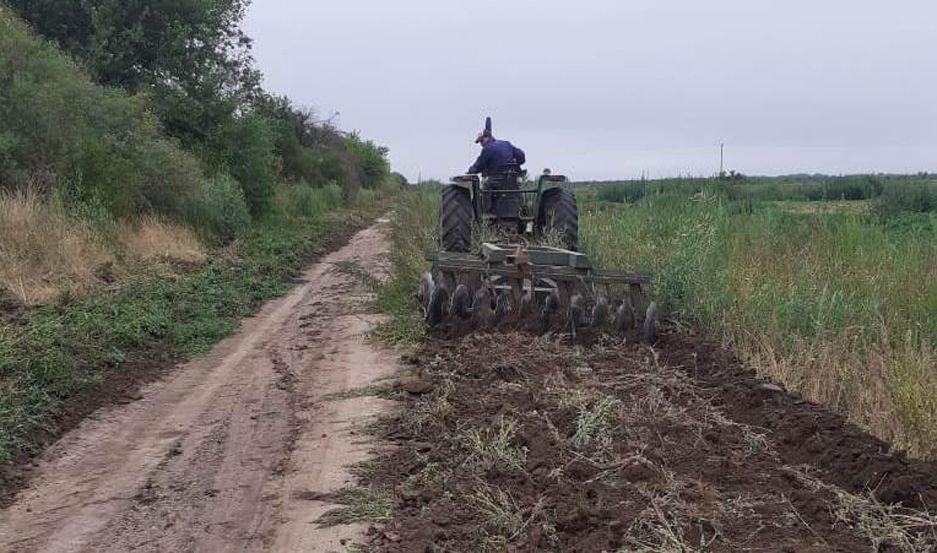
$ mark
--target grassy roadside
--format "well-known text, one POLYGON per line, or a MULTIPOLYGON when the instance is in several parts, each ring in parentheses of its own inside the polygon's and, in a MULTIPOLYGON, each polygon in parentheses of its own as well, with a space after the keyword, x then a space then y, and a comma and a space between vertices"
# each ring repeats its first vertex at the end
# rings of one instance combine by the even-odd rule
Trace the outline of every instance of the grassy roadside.
POLYGON ((375 328, 375 336, 387 343, 394 345, 413 345, 422 338, 424 331, 419 304, 414 295, 422 273, 429 269, 429 263, 423 260, 423 253, 436 244, 436 223, 439 189, 433 185, 398 194, 395 204, 392 223, 390 261, 390 279, 378 289, 377 310, 389 316, 389 320, 375 328))
POLYGON ((286 292, 292 285, 292 279, 315 256, 332 247, 376 216, 387 204, 372 197, 370 202, 316 216, 273 217, 256 223, 241 238, 210 256, 208 263, 181 274, 145 276, 117 290, 93 295, 66 306, 44 306, 28 310, 11 321, 0 323, 0 468, 0 490, 16 484, 14 466, 98 406, 115 400, 148 376, 181 360, 204 352, 235 329, 241 319, 254 311, 264 301, 286 292))

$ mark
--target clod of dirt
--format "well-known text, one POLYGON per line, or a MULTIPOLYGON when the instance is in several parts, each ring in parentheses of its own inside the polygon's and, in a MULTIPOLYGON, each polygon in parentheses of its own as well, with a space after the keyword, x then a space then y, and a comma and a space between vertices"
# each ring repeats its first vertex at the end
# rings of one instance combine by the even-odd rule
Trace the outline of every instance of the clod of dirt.
POLYGON ((426 379, 419 377, 413 377, 409 378, 401 379, 400 385, 402 389, 411 394, 420 395, 428 393, 432 390, 434 386, 432 382, 426 379))

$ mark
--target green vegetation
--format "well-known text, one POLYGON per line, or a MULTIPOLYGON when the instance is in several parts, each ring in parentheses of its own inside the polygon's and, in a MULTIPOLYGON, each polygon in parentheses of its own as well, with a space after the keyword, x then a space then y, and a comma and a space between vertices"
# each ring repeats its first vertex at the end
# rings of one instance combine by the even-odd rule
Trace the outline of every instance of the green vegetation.
POLYGON ((75 60, 30 31, 7 7, 0 7, 0 190, 35 189, 48 196, 56 195, 78 211, 102 209, 116 219, 153 213, 196 228, 207 238, 231 239, 231 231, 248 227, 242 222, 228 224, 242 201, 254 219, 270 211, 279 182, 318 188, 332 183, 344 188, 346 199, 353 199, 359 188, 378 189, 390 177, 385 148, 316 120, 312 113, 294 108, 288 99, 273 97, 258 88, 259 76, 249 65, 249 42, 237 28, 246 3, 237 0, 217 3, 165 1, 158 10, 149 2, 135 8, 123 2, 105 2, 93 9, 84 2, 13 2, 9 5, 27 17, 37 31, 58 42, 75 60), (242 191, 232 194, 229 177, 242 191))
POLYGON ((30 186, 46 191, 57 191, 74 203, 100 205, 117 215, 131 214, 151 208, 168 215, 181 214, 186 203, 196 195, 200 182, 201 170, 195 157, 183 151, 174 141, 163 135, 156 120, 147 111, 144 99, 93 84, 74 62, 63 56, 50 44, 28 33, 25 26, 0 6, 0 188, 22 188, 30 186))
MULTIPOLYGON (((727 189, 721 181, 700 182, 671 188, 665 183, 647 183, 653 191, 623 210, 594 203, 581 214, 581 244, 600 266, 649 268, 655 272, 656 292, 675 319, 698 327, 727 343, 760 371, 842 413, 882 437, 920 456, 937 456, 937 372, 937 213, 928 212, 934 184, 924 178, 890 178, 873 201, 873 213, 860 210, 806 213, 792 212, 787 205, 745 199, 740 210, 739 184, 727 189)), ((601 187, 582 196, 608 197, 601 187)), ((754 183, 755 192, 766 184, 754 183)))
POLYGON ((423 258, 425 251, 436 247, 436 223, 439 200, 439 187, 432 185, 413 189, 400 194, 395 205, 391 239, 391 277, 378 291, 378 310, 390 316, 390 320, 376 328, 376 336, 392 344, 413 344, 422 337, 424 329, 419 304, 414 295, 422 273, 428 269, 428 264, 423 258))
POLYGON ((895 194, 916 194, 934 198, 937 193, 937 178, 922 174, 916 176, 886 175, 812 176, 756 177, 741 177, 723 180, 702 178, 677 178, 671 179, 575 183, 577 187, 592 191, 599 201, 618 203, 634 203, 647 196, 676 194, 682 197, 706 191, 717 191, 727 199, 738 202, 783 201, 798 201, 809 202, 869 200, 887 195, 886 202, 894 204, 895 194))

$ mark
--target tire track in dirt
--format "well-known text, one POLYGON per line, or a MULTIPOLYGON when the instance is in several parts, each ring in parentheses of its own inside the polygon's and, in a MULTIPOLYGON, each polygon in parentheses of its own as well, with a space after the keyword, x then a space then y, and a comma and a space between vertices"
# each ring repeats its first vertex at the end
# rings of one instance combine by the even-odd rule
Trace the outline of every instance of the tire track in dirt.
POLYGON ((271 550, 333 551, 362 528, 346 527, 321 528, 313 522, 334 506, 313 499, 336 491, 351 482, 346 466, 367 458, 371 445, 359 442, 352 428, 357 418, 386 411, 391 403, 374 397, 327 399, 395 373, 396 357, 363 343, 363 337, 376 320, 364 307, 367 291, 341 264, 354 263, 373 275, 381 275, 388 228, 384 221, 355 235, 347 245, 307 270, 302 283, 288 295, 265 306, 256 316, 245 321, 238 333, 218 344, 208 355, 184 365, 163 380, 147 386, 136 403, 99 411, 45 452, 31 483, 0 516, 0 551, 248 551, 271 550))

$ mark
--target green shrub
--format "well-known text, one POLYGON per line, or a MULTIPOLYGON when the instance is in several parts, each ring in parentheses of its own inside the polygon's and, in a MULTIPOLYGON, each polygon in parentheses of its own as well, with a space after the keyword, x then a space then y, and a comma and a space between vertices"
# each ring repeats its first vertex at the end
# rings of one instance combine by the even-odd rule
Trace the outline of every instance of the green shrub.
POLYGON ((916 213, 924 213, 937 211, 937 182, 929 181, 922 179, 908 179, 903 181, 895 182, 884 188, 882 193, 873 204, 873 210, 882 220, 889 220, 903 214, 916 213))
POLYGON ((288 213, 294 217, 313 218, 342 207, 344 203, 343 191, 336 183, 330 183, 322 188, 313 188, 304 184, 293 185, 285 188, 281 202, 288 213))
POLYGON ((189 198, 186 206, 185 215, 186 221, 209 238, 216 238, 227 243, 250 227, 251 217, 241 187, 229 176, 223 174, 204 181, 198 194, 189 198))
POLYGON ((361 188, 371 189, 379 187, 388 177, 390 173, 390 167, 386 157, 387 149, 376 145, 370 141, 362 140, 357 134, 353 133, 346 138, 346 146, 353 157, 358 169, 361 188))
POLYGON ((157 210, 168 214, 179 213, 181 199, 195 191, 202 176, 196 160, 163 135, 155 118, 148 110, 145 99, 94 84, 84 71, 50 44, 32 35, 21 21, 0 6, 0 181, 7 186, 33 185, 47 191, 57 191, 71 200, 101 202, 117 217, 148 210, 157 210))
POLYGON ((274 135, 269 121, 261 116, 251 115, 241 118, 236 122, 230 146, 231 150, 228 162, 229 173, 240 183, 246 201, 252 215, 259 216, 265 213, 271 206, 276 178, 274 147, 274 135))

